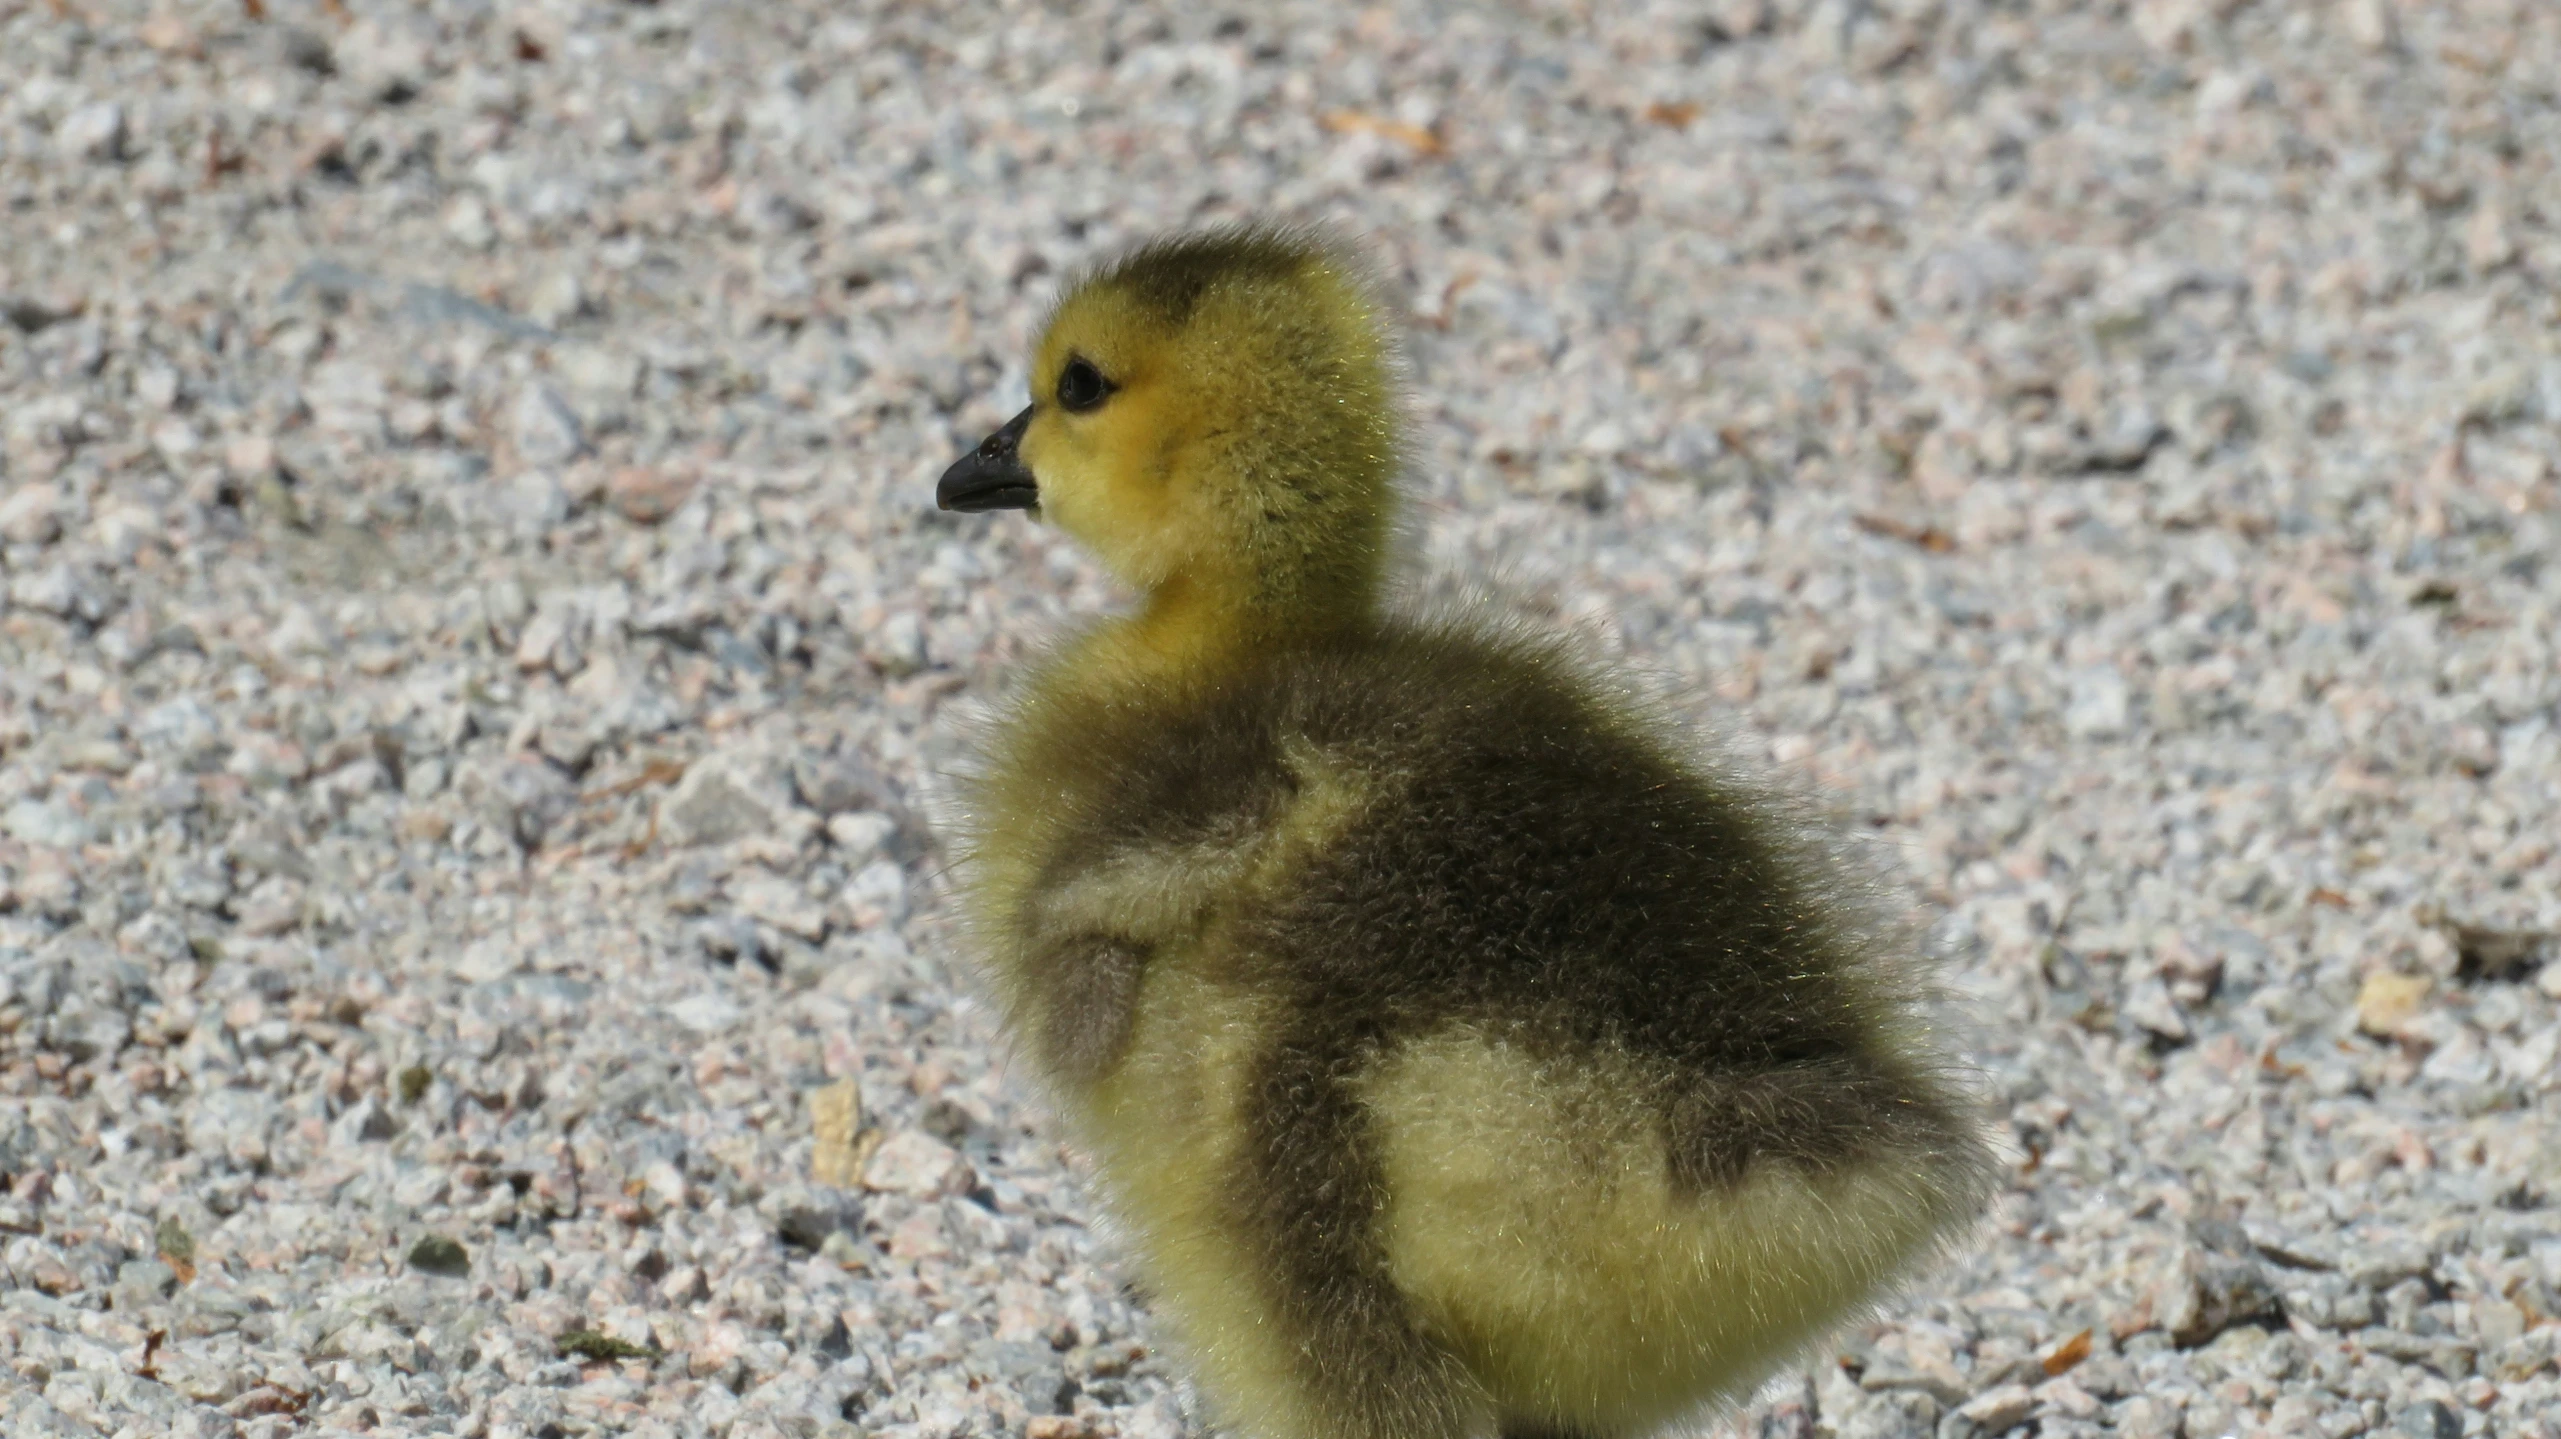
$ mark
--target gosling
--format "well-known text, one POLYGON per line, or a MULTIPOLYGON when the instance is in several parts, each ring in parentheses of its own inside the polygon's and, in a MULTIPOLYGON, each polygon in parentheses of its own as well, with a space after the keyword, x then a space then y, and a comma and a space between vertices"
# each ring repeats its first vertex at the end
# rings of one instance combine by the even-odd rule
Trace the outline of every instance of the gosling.
POLYGON ((936 496, 946 511, 1026 510, 1082 543, 1141 600, 1066 644, 1019 689, 966 788, 958 847, 966 911, 1012 1031, 1095 1159, 1101 1187, 1204 1395, 1229 1431, 1270 1439, 1618 1439, 1710 1414, 1952 1242, 1986 1200, 1992 1167, 1978 1120, 1931 1037, 1911 968, 1876 954, 1820 847, 1754 791, 1694 755, 1675 725, 1545 640, 1490 619, 1402 618, 1385 605, 1401 450, 1397 356, 1374 284, 1340 244, 1296 228, 1246 227, 1156 241, 1072 284, 1036 346, 1032 405, 948 469, 936 496))

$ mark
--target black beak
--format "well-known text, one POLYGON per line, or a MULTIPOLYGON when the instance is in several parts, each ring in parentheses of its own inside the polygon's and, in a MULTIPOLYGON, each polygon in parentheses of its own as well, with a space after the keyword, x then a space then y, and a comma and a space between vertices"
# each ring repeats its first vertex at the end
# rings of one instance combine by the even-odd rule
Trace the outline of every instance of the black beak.
POLYGON ((967 512, 1037 508, 1038 492, 1034 477, 1018 456, 1019 443, 1034 414, 1029 407, 948 468, 938 483, 936 498, 940 510, 967 512))

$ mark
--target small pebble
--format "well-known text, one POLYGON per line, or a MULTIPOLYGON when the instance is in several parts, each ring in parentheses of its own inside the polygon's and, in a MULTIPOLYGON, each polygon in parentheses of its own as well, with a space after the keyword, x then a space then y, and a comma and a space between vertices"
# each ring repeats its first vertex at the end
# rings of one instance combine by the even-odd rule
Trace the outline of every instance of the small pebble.
POLYGON ((2405 1439, 2460 1439, 2465 1429, 2462 1420, 2454 1411, 2440 1401, 2427 1400, 2404 1409, 2395 1418, 2394 1429, 2405 1439))
POLYGON ((636 523, 654 526, 674 514, 692 494, 696 483, 691 476, 661 468, 633 466, 615 470, 606 483, 606 500, 617 513, 636 523))
POLYGON ((81 106, 64 118, 57 131, 57 139, 63 152, 70 158, 91 161, 115 161, 123 158, 127 137, 127 121, 123 105, 117 101, 103 100, 81 106))
POLYGON ((464 1246, 451 1238, 430 1235, 421 1238, 409 1249, 408 1262, 410 1267, 423 1273, 446 1277, 464 1277, 470 1272, 470 1258, 464 1246))

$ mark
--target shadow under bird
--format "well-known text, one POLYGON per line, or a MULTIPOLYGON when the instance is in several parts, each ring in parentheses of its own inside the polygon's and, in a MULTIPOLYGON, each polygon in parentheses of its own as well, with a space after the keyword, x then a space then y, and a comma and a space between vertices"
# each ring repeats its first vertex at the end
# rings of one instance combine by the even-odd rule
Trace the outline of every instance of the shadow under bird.
POLYGON ((1023 509, 1080 541, 1141 598, 1133 610, 1069 638, 1008 701, 961 802, 960 871, 973 935, 1013 1032, 1096 1162, 1100 1186, 1203 1394, 1229 1431, 1272 1439, 1616 1439, 1711 1414, 1955 1240, 1983 1206, 1993 1170, 1979 1121, 1931 1030, 1917 969, 1878 937, 1824 846, 1758 790, 1709 762, 1674 720, 1552 639, 1485 616, 1407 617, 1387 601, 1401 449, 1397 356, 1374 281, 1339 242, 1295 228, 1246 227, 1155 241, 1072 283, 1036 346, 1032 405, 942 476, 945 510, 1023 509))

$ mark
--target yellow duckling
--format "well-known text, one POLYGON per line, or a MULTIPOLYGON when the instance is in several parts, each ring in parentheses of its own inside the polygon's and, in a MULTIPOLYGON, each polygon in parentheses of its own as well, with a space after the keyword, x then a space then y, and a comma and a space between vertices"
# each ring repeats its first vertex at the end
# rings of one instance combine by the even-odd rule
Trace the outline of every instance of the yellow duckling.
POLYGON ((1267 1439, 1602 1439, 1645 1433, 1730 1400, 1955 1236, 1988 1195, 1988 1147, 1927 1037, 1906 971, 1871 955, 1819 856, 1773 808, 1696 757, 1670 724, 1542 642, 1490 625, 1401 619, 1382 606, 1401 452, 1394 352, 1373 287, 1340 247, 1297 229, 1243 228, 1154 242, 1074 284, 1045 329, 1032 365, 1034 404, 943 475, 945 510, 1027 509, 1086 544, 1143 602, 1067 645, 1005 716, 969 796, 962 847, 966 900, 1011 1025, 1095 1156, 1103 1190, 1222 1423, 1267 1439))

